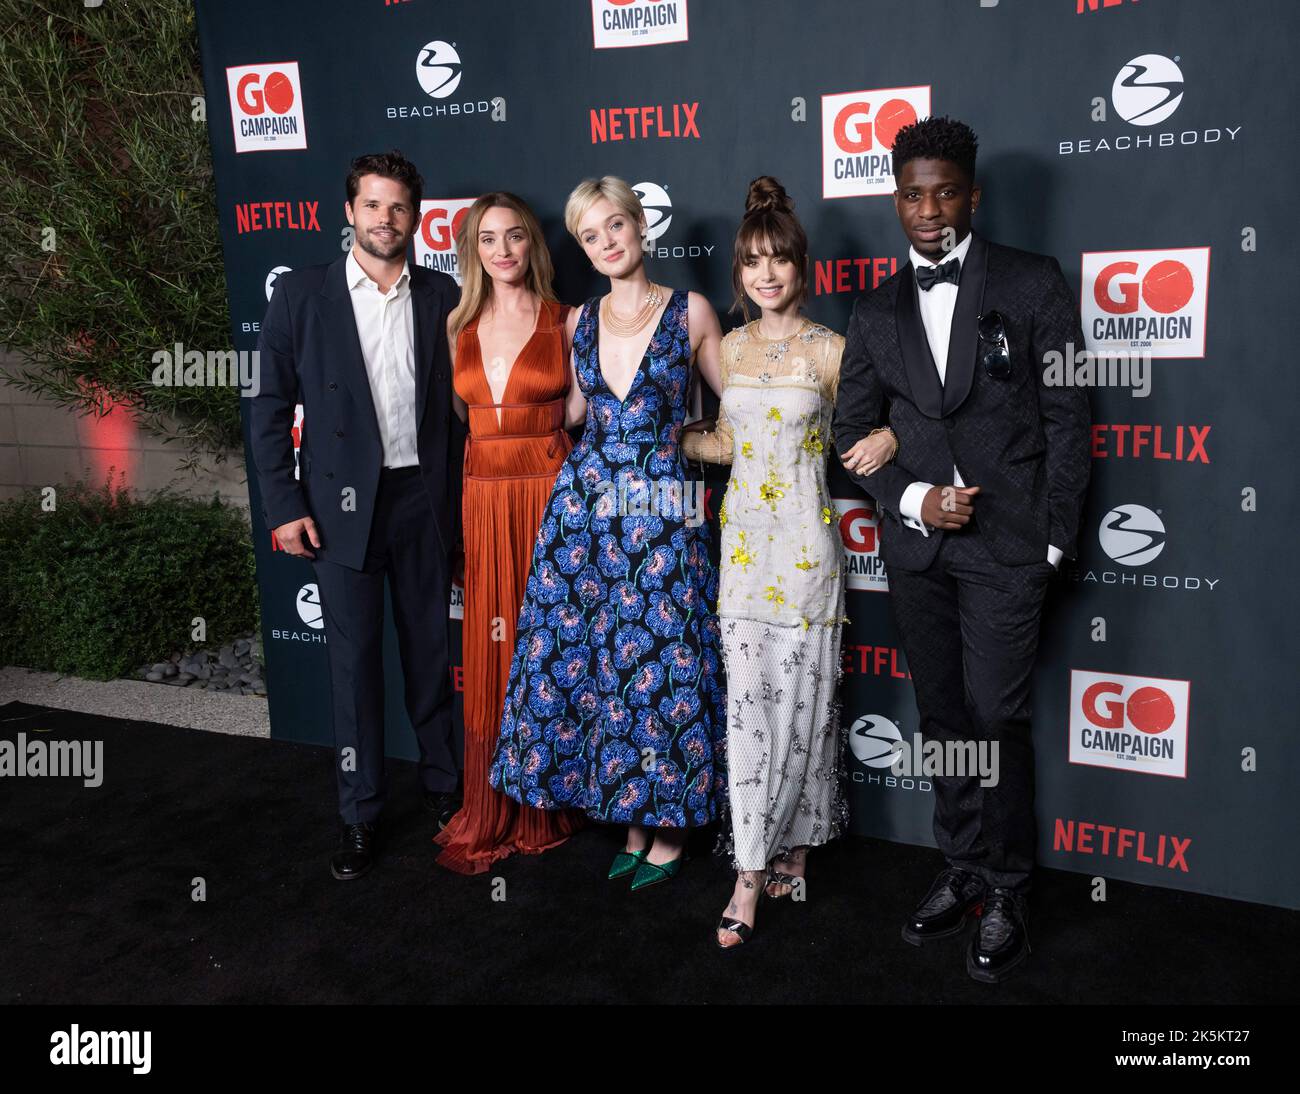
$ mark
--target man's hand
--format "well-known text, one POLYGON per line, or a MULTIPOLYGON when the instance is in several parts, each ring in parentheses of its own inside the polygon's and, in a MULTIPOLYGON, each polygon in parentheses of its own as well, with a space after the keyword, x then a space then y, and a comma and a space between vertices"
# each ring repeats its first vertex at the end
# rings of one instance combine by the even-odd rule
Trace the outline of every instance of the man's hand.
POLYGON ((973 515, 974 498, 980 491, 979 486, 961 487, 945 485, 932 487, 925 495, 921 508, 922 521, 929 527, 944 530, 957 530, 965 526, 973 515))
POLYGON ((307 549, 305 541, 309 541, 312 547, 319 549, 321 545, 314 520, 308 516, 282 524, 273 530, 276 538, 282 549, 292 556, 315 559, 314 553, 307 549))

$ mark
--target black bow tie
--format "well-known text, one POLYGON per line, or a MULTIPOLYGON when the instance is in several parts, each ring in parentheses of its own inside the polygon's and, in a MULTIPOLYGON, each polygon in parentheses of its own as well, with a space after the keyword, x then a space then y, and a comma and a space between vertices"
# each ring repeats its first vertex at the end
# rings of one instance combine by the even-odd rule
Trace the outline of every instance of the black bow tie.
POLYGON ((917 283, 922 291, 929 291, 935 284, 946 282, 956 285, 959 281, 960 271, 960 259, 953 258, 937 266, 923 267, 916 267, 915 274, 917 283))

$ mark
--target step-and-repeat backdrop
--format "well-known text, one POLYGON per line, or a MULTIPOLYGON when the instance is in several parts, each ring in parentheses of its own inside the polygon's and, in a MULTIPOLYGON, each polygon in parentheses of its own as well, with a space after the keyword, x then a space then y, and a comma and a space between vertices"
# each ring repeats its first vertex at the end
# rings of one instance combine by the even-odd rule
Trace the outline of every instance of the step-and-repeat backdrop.
MULTIPOLYGON (((561 219, 566 194, 585 175, 617 174, 636 186, 649 217, 653 279, 706 293, 730 326, 730 248, 750 179, 773 173, 790 191, 811 239, 811 317, 843 332, 852 302, 907 260, 893 206, 890 145, 899 125, 931 113, 961 117, 980 135, 978 231, 1000 242, 1057 256, 1078 296, 1088 349, 1127 356, 1130 367, 1075 379, 1093 385, 1092 480, 1078 564, 1066 564, 1051 594, 1034 695, 1041 863, 1071 871, 1300 907, 1296 838, 1295 454, 1286 420, 1296 403, 1295 276, 1283 262, 1294 241, 1294 104, 1300 97, 1292 49, 1300 19, 1289 0, 946 0, 910 4, 855 0, 297 0, 197 0, 197 11, 235 347, 252 350, 275 278, 286 269, 333 260, 349 245, 342 183, 353 155, 398 147, 417 163, 427 183, 413 260, 454 275, 457 218, 479 192, 512 189, 538 210, 556 261, 560 298, 579 303, 601 288, 561 219)), ((919 729, 907 665, 890 620, 873 503, 832 468, 849 581, 843 692, 854 832, 930 844, 933 789, 925 774, 895 775, 889 764, 919 729)), ((250 481, 274 736, 329 742, 325 634, 311 566, 276 550, 250 481)), ((401 703, 400 668, 390 647, 387 690, 390 753, 415 755, 401 703)), ((707 472, 715 509, 726 473, 707 472)))

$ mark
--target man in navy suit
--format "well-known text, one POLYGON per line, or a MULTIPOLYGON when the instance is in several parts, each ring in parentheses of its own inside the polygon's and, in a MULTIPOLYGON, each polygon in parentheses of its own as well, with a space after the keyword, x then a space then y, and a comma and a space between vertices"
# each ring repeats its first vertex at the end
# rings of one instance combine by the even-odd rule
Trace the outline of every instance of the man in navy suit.
POLYGON ((286 272, 278 278, 260 332, 261 393, 250 401, 250 440, 267 524, 288 554, 313 560, 325 622, 343 834, 330 866, 334 877, 345 880, 363 876, 373 863, 375 826, 384 801, 384 743, 382 644, 385 576, 389 582, 404 678, 406 708, 419 742, 419 770, 425 803, 443 825, 459 806, 448 634, 451 556, 457 537, 464 431, 453 409, 446 319, 458 301, 458 288, 450 276, 407 263, 407 251, 418 222, 423 182, 415 166, 397 152, 357 157, 347 177, 345 213, 356 234, 350 253, 332 263, 286 272), (297 402, 304 408, 297 476, 290 431, 297 402))

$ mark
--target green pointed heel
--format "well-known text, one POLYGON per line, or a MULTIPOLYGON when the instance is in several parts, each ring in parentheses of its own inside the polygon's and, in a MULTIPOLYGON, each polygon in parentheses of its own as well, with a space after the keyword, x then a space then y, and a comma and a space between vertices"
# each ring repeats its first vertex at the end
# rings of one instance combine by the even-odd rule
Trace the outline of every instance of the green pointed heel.
POLYGON ((631 887, 632 892, 669 880, 677 875, 686 856, 684 853, 677 858, 662 865, 657 865, 643 861, 638 866, 631 887))
POLYGON ((620 851, 615 857, 607 876, 607 880, 616 880, 627 876, 635 872, 648 852, 648 848, 637 852, 620 851))

